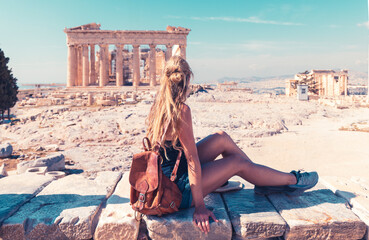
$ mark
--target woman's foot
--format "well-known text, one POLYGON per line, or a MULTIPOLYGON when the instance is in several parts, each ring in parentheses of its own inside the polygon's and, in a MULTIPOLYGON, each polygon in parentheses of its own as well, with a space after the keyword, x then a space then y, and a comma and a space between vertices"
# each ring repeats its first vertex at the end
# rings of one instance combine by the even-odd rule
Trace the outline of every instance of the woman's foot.
POLYGON ((254 191, 257 194, 266 195, 274 193, 284 193, 288 195, 295 196, 300 195, 305 191, 313 187, 318 183, 319 177, 317 172, 307 172, 295 171, 291 171, 291 173, 295 175, 297 182, 297 183, 292 185, 274 186, 256 186, 255 184, 254 191))

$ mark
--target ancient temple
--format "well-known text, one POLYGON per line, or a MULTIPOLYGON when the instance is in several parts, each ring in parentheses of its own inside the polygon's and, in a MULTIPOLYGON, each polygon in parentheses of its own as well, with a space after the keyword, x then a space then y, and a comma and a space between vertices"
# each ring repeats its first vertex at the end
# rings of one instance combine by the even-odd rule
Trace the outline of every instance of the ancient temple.
POLYGON ((310 72, 308 71, 302 73, 296 74, 294 79, 286 80, 286 95, 291 96, 296 95, 297 86, 300 84, 304 84, 308 85, 309 93, 313 95, 324 96, 332 97, 333 96, 347 95, 348 83, 348 70, 335 71, 333 70, 311 70, 310 72))
POLYGON ((161 75, 164 64, 173 54, 186 58, 187 35, 189 34, 190 29, 179 27, 174 27, 168 26, 166 31, 141 31, 113 30, 100 30, 100 24, 93 23, 71 28, 65 28, 64 32, 67 34, 68 57, 67 80, 67 87, 84 86, 82 87, 95 86, 105 87, 113 85, 117 86, 130 85, 136 86, 145 85, 155 86, 161 75))

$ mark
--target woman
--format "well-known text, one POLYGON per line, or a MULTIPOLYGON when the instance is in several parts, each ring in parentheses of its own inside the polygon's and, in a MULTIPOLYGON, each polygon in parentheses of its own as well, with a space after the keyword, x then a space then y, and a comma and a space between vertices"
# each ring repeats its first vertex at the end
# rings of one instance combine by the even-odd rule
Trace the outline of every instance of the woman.
POLYGON ((190 91, 190 80, 193 75, 188 63, 181 56, 173 56, 167 63, 161 81, 160 89, 147 119, 148 129, 148 137, 151 142, 160 142, 162 147, 160 153, 163 159, 162 168, 165 175, 169 177, 173 169, 179 151, 183 151, 175 182, 182 193, 181 209, 195 206, 193 221, 204 233, 209 233, 209 216, 215 221, 217 220, 213 213, 205 207, 204 197, 221 186, 232 176, 237 175, 255 185, 255 193, 266 194, 274 192, 283 192, 293 195, 301 194, 305 190, 314 186, 318 180, 317 172, 303 173, 297 172, 285 173, 252 162, 248 157, 234 142, 227 133, 221 131, 206 137, 196 144, 193 133, 191 111, 185 103, 190 91), (221 159, 214 161, 219 155, 223 155, 221 159))

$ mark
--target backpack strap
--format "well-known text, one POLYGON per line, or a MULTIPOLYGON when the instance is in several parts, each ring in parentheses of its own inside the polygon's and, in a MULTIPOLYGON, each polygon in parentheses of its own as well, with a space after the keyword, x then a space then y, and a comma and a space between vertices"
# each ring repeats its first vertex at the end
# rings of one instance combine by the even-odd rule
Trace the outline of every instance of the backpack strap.
MULTIPOLYGON (((170 180, 172 181, 176 181, 175 180, 177 176, 177 173, 178 169, 182 154, 182 151, 180 150, 178 155, 176 161, 175 165, 171 174, 170 180)), ((166 125, 165 129, 162 136, 160 144, 161 143, 162 143, 164 139, 166 133, 169 127, 170 123, 170 121, 168 121, 166 125)))
POLYGON ((171 174, 170 180, 172 181, 176 181, 175 180, 177 176, 177 172, 181 158, 182 154, 182 153, 181 149, 178 154, 177 159, 175 165, 171 174))

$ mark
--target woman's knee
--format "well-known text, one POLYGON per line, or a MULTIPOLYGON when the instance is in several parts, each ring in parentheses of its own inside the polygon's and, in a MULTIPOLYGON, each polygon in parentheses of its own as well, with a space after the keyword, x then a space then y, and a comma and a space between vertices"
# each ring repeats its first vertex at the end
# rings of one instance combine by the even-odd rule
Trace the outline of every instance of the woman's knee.
POLYGON ((224 131, 220 130, 221 131, 217 131, 214 135, 216 135, 216 136, 224 141, 228 141, 231 140, 230 136, 224 131))

